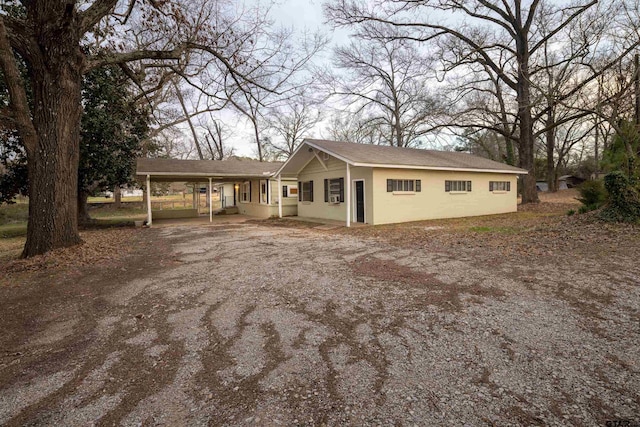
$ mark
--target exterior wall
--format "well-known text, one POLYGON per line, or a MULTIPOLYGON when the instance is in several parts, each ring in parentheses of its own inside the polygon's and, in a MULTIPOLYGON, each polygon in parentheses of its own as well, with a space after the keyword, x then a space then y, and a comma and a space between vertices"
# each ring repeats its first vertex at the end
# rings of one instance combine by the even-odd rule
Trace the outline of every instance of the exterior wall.
MULTIPOLYGON (((324 169, 320 162, 315 157, 303 168, 298 177, 299 182, 313 181, 314 191, 314 202, 298 202, 298 216, 302 217, 331 219, 346 222, 346 195, 347 191, 346 172, 346 163, 331 156, 327 160, 323 160, 328 169, 324 169), (331 204, 324 201, 324 179, 333 179, 336 178, 345 178, 345 203, 331 204)), ((373 224, 374 220, 372 174, 372 168, 351 167, 351 191, 352 197, 351 218, 354 222, 355 214, 355 194, 352 181, 360 179, 365 181, 365 223, 373 224)))
POLYGON ((470 172, 434 171, 403 169, 388 169, 374 168, 373 175, 374 224, 383 224, 432 219, 463 217, 505 213, 517 211, 517 175, 513 174, 470 172), (421 179, 421 192, 409 193, 401 193, 387 192, 386 179, 421 179), (453 180, 472 181, 472 192, 445 192, 445 180, 453 180), (489 191, 489 181, 510 181, 511 191, 507 192, 489 191))
MULTIPOLYGON (((243 182, 233 183, 238 185, 237 206, 240 214, 262 218, 274 217, 279 215, 278 202, 278 183, 277 178, 269 178, 271 203, 260 203, 260 179, 251 180, 251 202, 244 202, 241 200, 242 194, 242 188, 243 182)), ((293 216, 297 214, 297 197, 292 197, 283 198, 283 216, 293 216)), ((288 179, 282 179, 282 185, 297 185, 297 181, 288 179)))

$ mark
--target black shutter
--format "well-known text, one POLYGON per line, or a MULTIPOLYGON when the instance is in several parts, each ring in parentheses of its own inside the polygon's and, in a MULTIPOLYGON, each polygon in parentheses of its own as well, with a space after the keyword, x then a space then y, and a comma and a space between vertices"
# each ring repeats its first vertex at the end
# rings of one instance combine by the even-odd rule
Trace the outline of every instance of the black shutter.
POLYGON ((314 201, 313 192, 313 181, 309 181, 309 182, 310 200, 308 201, 312 202, 314 201))
POLYGON ((507 191, 510 191, 510 181, 507 181, 507 191))
POLYGON ((469 192, 473 191, 470 189, 472 188, 471 185, 473 184, 471 184, 472 182, 471 181, 467 181, 467 191, 469 192))
POLYGON ((266 183, 266 200, 268 204, 269 202, 269 200, 270 182, 267 178, 266 183))
POLYGON ((344 178, 340 178, 340 202, 344 202, 344 178))
POLYGON ((325 202, 329 202, 329 181, 328 179, 324 179, 324 200, 325 202))
POLYGON ((393 180, 391 179, 387 179, 387 192, 393 192, 393 180))
POLYGON ((252 181, 249 181, 250 186, 249 189, 249 202, 251 202, 252 196, 252 181))
POLYGON ((285 185, 283 186, 282 187, 282 197, 284 198, 288 197, 287 186, 285 185))
POLYGON ((494 186, 494 182, 492 181, 490 181, 489 186, 489 191, 491 191, 492 193, 494 186))
POLYGON ((303 190, 302 186, 302 182, 298 182, 298 201, 302 201, 302 190, 303 190))
POLYGON ((450 192, 451 190, 451 181, 445 181, 445 192, 450 192))
POLYGON ((416 180, 415 183, 415 191, 417 192, 421 192, 421 180, 416 180))

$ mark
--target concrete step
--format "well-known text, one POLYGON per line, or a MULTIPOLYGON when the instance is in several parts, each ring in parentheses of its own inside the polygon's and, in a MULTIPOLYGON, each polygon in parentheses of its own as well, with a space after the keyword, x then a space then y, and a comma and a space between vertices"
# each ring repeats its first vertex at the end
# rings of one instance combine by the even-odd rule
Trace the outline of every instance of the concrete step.
POLYGON ((220 210, 215 213, 217 215, 229 215, 238 214, 239 212, 238 207, 236 206, 231 206, 233 207, 228 207, 220 209, 220 210))

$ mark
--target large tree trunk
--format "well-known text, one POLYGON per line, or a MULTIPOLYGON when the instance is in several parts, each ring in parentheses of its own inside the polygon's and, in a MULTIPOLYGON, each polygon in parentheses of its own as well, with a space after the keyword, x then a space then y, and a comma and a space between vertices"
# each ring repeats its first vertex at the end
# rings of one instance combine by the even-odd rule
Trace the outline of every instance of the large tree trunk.
POLYGON ((65 20, 60 17, 40 16, 41 25, 38 29, 40 46, 39 61, 33 61, 30 68, 33 93, 33 122, 37 135, 36 145, 27 151, 29 186, 29 214, 26 241, 22 256, 28 257, 44 253, 55 248, 72 246, 81 242, 78 231, 77 202, 80 120, 82 112, 81 103, 81 74, 84 58, 80 48, 80 38, 67 28, 65 20))
POLYGON ((89 193, 80 189, 78 191, 77 205, 78 223, 82 225, 89 223, 91 220, 88 210, 88 202, 87 204, 89 193))
POLYGON ((519 58, 519 72, 517 86, 518 115, 520 126, 519 151, 520 161, 520 166, 528 171, 528 174, 524 177, 522 191, 522 204, 539 202, 536 186, 536 179, 534 153, 533 123, 530 90, 530 78, 528 66, 528 48, 524 37, 519 46, 521 54, 519 58))

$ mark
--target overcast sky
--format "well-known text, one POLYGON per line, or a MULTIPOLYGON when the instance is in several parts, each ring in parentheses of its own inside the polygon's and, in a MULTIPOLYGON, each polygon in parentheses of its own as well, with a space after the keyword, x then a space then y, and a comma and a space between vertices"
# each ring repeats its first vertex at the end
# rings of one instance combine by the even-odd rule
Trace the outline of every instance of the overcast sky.
MULTIPOLYGON (((320 31, 330 37, 332 45, 347 43, 349 31, 343 29, 333 30, 330 25, 325 25, 322 10, 323 0, 278 0, 270 14, 277 24, 289 27, 293 26, 296 31, 302 32, 306 29, 311 32, 320 31)), ((238 120, 238 116, 228 112, 223 115, 223 119, 229 127, 233 127, 232 131, 233 135, 228 139, 235 150, 235 154, 241 156, 254 156, 256 148, 251 128, 246 124, 244 119, 238 120)), ((264 1, 256 0, 246 0, 248 4, 255 3, 264 3, 264 1)))

